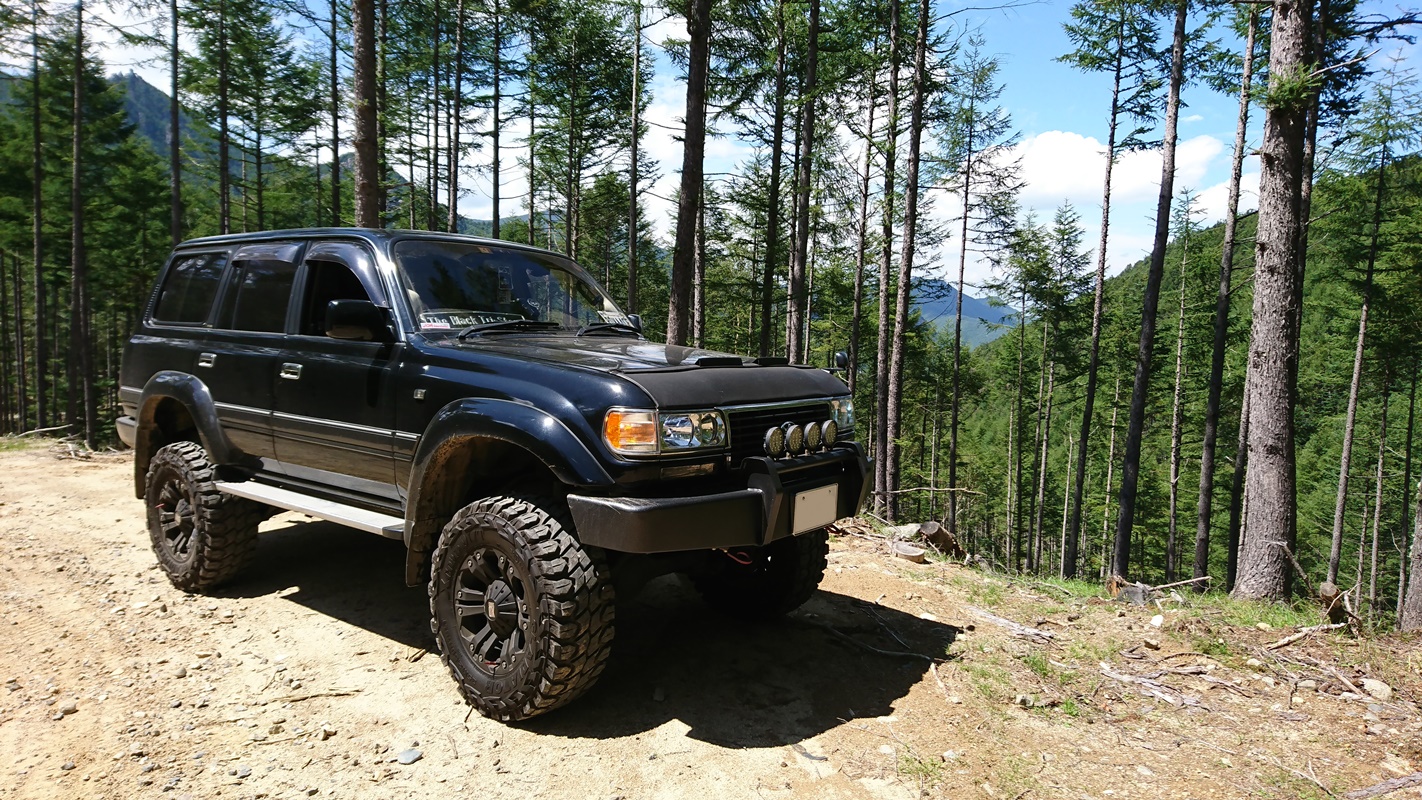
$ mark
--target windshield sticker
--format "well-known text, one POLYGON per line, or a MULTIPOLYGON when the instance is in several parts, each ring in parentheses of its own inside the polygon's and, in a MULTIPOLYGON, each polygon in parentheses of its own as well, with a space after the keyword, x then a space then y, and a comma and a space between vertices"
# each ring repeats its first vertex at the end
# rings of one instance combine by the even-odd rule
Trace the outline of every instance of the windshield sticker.
POLYGON ((597 313, 603 322, 612 324, 627 325, 631 324, 630 320, 625 314, 618 312, 598 311, 597 313))
POLYGON ((525 318, 521 315, 515 313, 460 311, 437 311, 420 313, 420 329, 425 330, 447 330, 510 320, 520 320, 525 318))

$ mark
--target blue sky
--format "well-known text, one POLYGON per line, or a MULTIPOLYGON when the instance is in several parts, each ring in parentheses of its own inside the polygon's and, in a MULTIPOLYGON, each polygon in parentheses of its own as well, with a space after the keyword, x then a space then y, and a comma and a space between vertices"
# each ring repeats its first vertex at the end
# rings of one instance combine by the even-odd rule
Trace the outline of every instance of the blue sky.
MULTIPOLYGON (((994 11, 966 10, 952 18, 955 25, 979 27, 990 51, 1001 57, 1004 88, 1002 101, 1020 132, 1020 142, 1013 154, 1021 159, 1025 187, 1020 200, 1045 220, 1064 199, 1072 202, 1082 219, 1088 245, 1094 248, 1098 239, 1109 85, 1106 76, 1078 72, 1054 61, 1071 47, 1061 26, 1069 16, 1070 2, 1050 0, 994 11)), ((1175 187, 1195 190, 1205 223, 1217 222, 1223 216, 1238 97, 1218 94, 1200 85, 1185 89, 1175 187)), ((1117 164, 1113 181, 1112 232, 1107 250, 1109 272, 1114 273, 1149 254, 1161 165, 1158 150, 1125 155, 1117 164)), ((653 46, 656 58, 648 118, 653 128, 644 146, 660 164, 660 177, 650 189, 645 208, 659 231, 669 239, 674 211, 669 199, 676 190, 682 150, 670 129, 679 129, 684 108, 684 85, 667 59, 653 46)), ((706 171, 733 171, 751 156, 749 147, 732 135, 708 142, 706 171)), ((114 71, 133 69, 160 89, 168 83, 165 69, 140 63, 146 55, 109 44, 101 51, 114 71)), ((470 170, 460 204, 462 214, 486 219, 490 207, 488 181, 470 170)), ((644 34, 651 43, 670 36, 685 37, 684 23, 648 7, 645 20, 662 19, 644 34)), ((936 252, 922 254, 929 270, 944 276, 958 258, 958 243, 951 240, 936 252)), ((1254 207, 1258 173, 1257 159, 1246 159, 1242 210, 1254 207)), ((968 283, 976 287, 991 277, 988 267, 970 254, 968 283)), ((527 184, 523 175, 507 167, 505 194, 516 194, 527 184)), ((941 194, 933 200, 933 214, 944 220, 952 215, 952 202, 941 194)), ((934 5, 938 15, 969 4, 962 0, 941 0, 934 5)), ((1257 108, 1250 129, 1249 148, 1257 147, 1261 118, 1257 108)), ((1371 9, 1381 14, 1394 10, 1393 4, 1373 3, 1371 9)), ((471 168, 487 158, 476 153, 468 159, 471 168)), ((517 141, 527 131, 509 131, 517 141)))

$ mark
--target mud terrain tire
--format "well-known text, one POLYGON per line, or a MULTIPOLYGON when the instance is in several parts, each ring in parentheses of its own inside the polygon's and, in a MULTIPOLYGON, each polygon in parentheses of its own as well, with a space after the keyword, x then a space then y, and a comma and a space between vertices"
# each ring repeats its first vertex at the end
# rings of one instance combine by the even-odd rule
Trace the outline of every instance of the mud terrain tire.
POLYGON ((147 475, 145 498, 149 533, 158 562, 173 585, 185 591, 198 592, 215 587, 233 578, 249 563, 255 551, 258 523, 269 515, 269 509, 261 504, 223 493, 215 487, 216 471, 201 446, 192 442, 180 442, 163 446, 152 458, 147 475))
POLYGON ((708 605, 726 614, 746 620, 767 619, 781 616, 804 604, 817 589, 827 565, 828 533, 820 530, 774 541, 767 546, 711 554, 707 566, 690 575, 695 586, 708 605))
POLYGON ((556 500, 492 497, 476 501, 458 512, 443 530, 434 555, 429 591, 433 630, 442 656, 466 700, 484 716, 503 721, 518 721, 546 713, 580 696, 595 683, 605 666, 613 640, 614 598, 610 577, 598 551, 586 549, 575 539, 563 505, 556 500))

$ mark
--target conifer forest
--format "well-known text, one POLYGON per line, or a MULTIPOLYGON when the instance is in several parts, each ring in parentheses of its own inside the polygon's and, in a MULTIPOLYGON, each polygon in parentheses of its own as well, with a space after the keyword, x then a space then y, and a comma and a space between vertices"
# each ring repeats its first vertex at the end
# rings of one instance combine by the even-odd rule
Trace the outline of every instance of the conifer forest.
POLYGON ((17 0, 0 7, 0 434, 72 435, 95 447, 115 445, 119 357, 170 247, 188 238, 225 232, 346 225, 458 231, 545 247, 578 259, 659 341, 828 366, 844 350, 862 440, 876 463, 868 515, 893 524, 939 520, 978 562, 1003 571, 1100 581, 1115 575, 1156 585, 1190 580, 1244 598, 1280 600, 1336 584, 1367 626, 1422 628, 1422 457, 1414 458, 1422 324, 1422 95, 1405 58, 1386 58, 1417 33, 1417 13, 1345 0, 1076 0, 1054 69, 1096 74, 1108 91, 1079 100, 1097 109, 1107 134, 1099 204, 1032 208, 1021 199, 1020 130, 1001 100, 1011 43, 987 40, 956 4, 926 0, 597 0, 126 0, 111 6, 17 0), (1238 105, 1228 210, 1220 224, 1202 224, 1195 193, 1174 179, 1182 108, 1208 94, 1238 105), (1162 166, 1149 255, 1122 271, 1108 268, 1113 170, 1131 153, 1158 150, 1162 166), (94 38, 118 33, 170 77, 159 87, 106 65, 94 38), (647 120, 658 70, 686 87, 675 131, 647 120), (707 169, 707 145, 732 136, 753 154, 728 172, 707 169), (477 181, 493 204, 487 219, 469 219, 458 208, 477 181), (648 192, 662 174, 675 175, 676 194, 654 210, 648 192), (1259 157, 1258 195, 1239 189, 1243 160, 1259 157), (653 160, 647 143, 674 139, 680 163, 653 160), (984 297, 1001 313, 988 322, 963 307, 984 297), (970 265, 988 264, 991 280, 967 283, 970 265))

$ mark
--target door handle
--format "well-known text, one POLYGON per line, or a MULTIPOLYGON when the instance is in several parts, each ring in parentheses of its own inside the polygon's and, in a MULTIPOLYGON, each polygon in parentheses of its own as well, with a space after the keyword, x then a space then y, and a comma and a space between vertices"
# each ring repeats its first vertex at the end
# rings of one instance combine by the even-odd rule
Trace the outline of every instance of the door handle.
POLYGON ((198 357, 197 364, 198 367, 209 368, 213 367, 216 359, 216 355, 212 353, 200 353, 198 357))
POLYGON ((287 362, 281 365, 279 376, 284 379, 293 380, 299 380, 301 374, 302 368, 301 364, 287 362))

